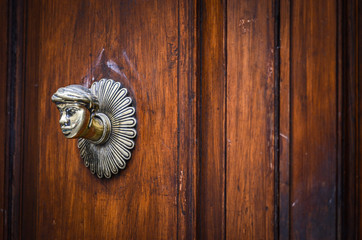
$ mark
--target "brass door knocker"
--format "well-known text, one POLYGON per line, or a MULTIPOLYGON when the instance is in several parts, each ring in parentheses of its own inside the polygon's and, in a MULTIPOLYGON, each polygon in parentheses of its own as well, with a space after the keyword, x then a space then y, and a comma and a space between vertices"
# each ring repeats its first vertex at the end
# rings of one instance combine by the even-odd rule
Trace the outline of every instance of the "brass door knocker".
POLYGON ((131 151, 134 147, 134 139, 137 135, 136 128, 135 109, 132 105, 132 99, 127 96, 128 90, 122 87, 120 83, 116 82, 111 79, 102 79, 98 82, 94 82, 90 89, 80 85, 71 85, 58 89, 56 93, 52 96, 52 100, 57 106, 60 112, 60 119, 59 121, 62 132, 67 138, 79 138, 78 143, 81 157, 84 161, 86 167, 89 167, 92 174, 96 173, 99 178, 105 177, 110 178, 113 174, 117 174, 120 169, 124 169, 126 165, 126 161, 131 158, 131 151))

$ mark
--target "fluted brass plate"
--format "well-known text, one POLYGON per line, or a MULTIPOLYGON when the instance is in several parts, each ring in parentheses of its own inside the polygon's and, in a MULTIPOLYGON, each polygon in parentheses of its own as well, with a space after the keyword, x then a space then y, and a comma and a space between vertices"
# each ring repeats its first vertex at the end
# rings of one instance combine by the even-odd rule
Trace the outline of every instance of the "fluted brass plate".
POLYGON ((104 177, 109 178, 114 174, 118 173, 120 169, 124 169, 126 166, 126 161, 131 158, 131 151, 134 147, 135 144, 133 140, 137 134, 135 127, 136 126, 135 109, 132 105, 132 99, 127 96, 128 90, 122 87, 121 84, 110 79, 103 79, 98 82, 93 83, 91 87, 91 92, 98 98, 99 106, 97 113, 101 113, 106 115, 110 121, 111 129, 108 140, 102 144, 98 144, 92 140, 81 138, 78 141, 78 146, 80 150, 80 154, 86 166, 89 167, 91 172, 100 178, 104 177))

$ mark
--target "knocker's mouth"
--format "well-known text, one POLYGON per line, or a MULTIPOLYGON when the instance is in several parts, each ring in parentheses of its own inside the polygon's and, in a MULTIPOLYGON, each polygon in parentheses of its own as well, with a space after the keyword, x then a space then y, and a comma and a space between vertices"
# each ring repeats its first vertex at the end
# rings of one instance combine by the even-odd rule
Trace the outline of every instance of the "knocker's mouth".
POLYGON ((61 127, 62 133, 66 136, 70 134, 73 129, 74 128, 71 128, 61 127))

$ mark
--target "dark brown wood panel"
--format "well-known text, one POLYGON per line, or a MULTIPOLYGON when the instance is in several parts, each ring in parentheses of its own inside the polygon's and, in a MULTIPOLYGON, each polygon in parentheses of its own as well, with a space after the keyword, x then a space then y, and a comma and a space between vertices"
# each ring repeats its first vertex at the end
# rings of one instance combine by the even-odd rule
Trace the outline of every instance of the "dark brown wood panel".
POLYGON ((1 159, 0 200, 0 235, 5 239, 273 239, 357 239, 361 234, 361 168, 361 68, 361 0, 314 1, 310 0, 240 1, 168 0, 164 1, 34 0, 0 0, 0 73, 2 77, 0 89, 0 111, 6 118, 0 118, 0 130, 7 133, 0 140, 1 159), (88 86, 102 77, 112 78, 126 86, 137 107, 138 135, 132 159, 121 173, 109 180, 97 178, 84 167, 74 140, 65 139, 58 126, 59 114, 49 97, 60 87, 76 83, 88 86))
POLYGON ((290 218, 289 214, 290 190, 290 141, 291 137, 290 130, 290 59, 290 31, 291 33, 290 24, 290 0, 281 0, 280 3, 280 96, 279 131, 279 207, 279 219, 277 224, 279 225, 279 238, 282 240, 289 239, 289 234, 290 218))
POLYGON ((253 1, 227 1, 227 94, 226 99, 227 123, 226 130, 227 134, 226 191, 226 239, 274 239, 274 233, 274 26, 273 5, 272 1, 253 1))
POLYGON ((359 166, 360 162, 358 158, 358 124, 359 126, 358 108, 359 104, 358 99, 359 94, 358 85, 358 76, 357 59, 358 51, 357 36, 358 32, 357 25, 357 0, 344 1, 340 10, 342 17, 340 24, 342 33, 341 36, 343 44, 341 51, 343 55, 342 62, 343 96, 343 105, 342 118, 344 130, 342 138, 343 142, 342 146, 343 168, 343 186, 342 223, 342 239, 361 239, 358 237, 359 227, 359 215, 358 208, 359 204, 358 187, 359 166))
POLYGON ((355 24, 357 33, 356 34, 356 42, 355 40, 356 45, 357 61, 355 65, 356 67, 356 74, 357 90, 358 95, 357 98, 357 106, 358 104, 357 113, 357 124, 358 134, 356 142, 357 149, 357 153, 356 160, 358 171, 357 180, 358 178, 357 187, 358 194, 356 206, 357 207, 356 212, 357 223, 356 229, 356 233, 357 238, 362 239, 362 202, 361 204, 362 198, 362 69, 362 23, 362 0, 356 0, 355 5, 356 13, 356 19, 355 24))
MULTIPOLYGON (((33 164, 24 179, 32 178, 36 183, 27 186, 36 190, 34 194, 27 193, 35 203, 36 220, 33 224, 34 233, 38 239, 163 239, 191 238, 195 235, 194 224, 195 187, 196 155, 195 145, 196 139, 196 106, 194 72, 195 47, 193 40, 195 36, 194 1, 137 2, 131 1, 65 1, 29 1, 29 16, 37 14, 39 25, 28 25, 28 58, 37 60, 29 63, 27 70, 27 83, 33 83, 38 89, 38 97, 31 97, 26 103, 28 114, 37 116, 27 133, 27 147, 35 149, 26 156, 25 161, 33 164), (138 135, 132 158, 127 164, 127 168, 118 175, 109 180, 98 179, 85 168, 79 156, 75 140, 66 140, 60 131, 58 123, 59 113, 50 100, 51 95, 61 86, 77 83, 88 85, 93 81, 92 77, 113 77, 128 87, 137 107, 138 135), (118 67, 123 74, 118 75, 113 70, 118 67), (39 144, 31 144, 32 139, 39 144), (39 35, 33 34, 37 30, 39 35)), ((28 97, 33 94, 31 87, 27 92, 28 97)))
POLYGON ((335 239, 337 233, 336 226, 337 210, 336 206, 337 196, 337 98, 337 74, 336 70, 337 36, 337 16, 336 1, 299 1, 293 1, 291 12, 291 110, 291 183, 290 212, 291 226, 290 235, 292 239, 335 239))
POLYGON ((343 216, 342 212, 343 200, 343 193, 345 189, 343 186, 343 140, 343 99, 344 95, 343 90, 344 77, 343 72, 343 30, 342 19, 344 18, 343 11, 343 0, 336 0, 336 10, 337 8, 336 17, 336 75, 336 129, 337 138, 336 151, 336 215, 336 224, 335 222, 336 230, 336 239, 342 239, 342 235, 343 229, 342 230, 343 216))
POLYGON ((6 231, 7 225, 5 225, 7 216, 7 203, 6 205, 7 199, 6 177, 8 176, 6 173, 6 159, 7 150, 6 152, 7 140, 7 94, 8 60, 8 0, 0 0, 0 23, 1 21, 0 30, 0 93, 0 115, 2 116, 0 119, 0 131, 3 133, 0 139, 0 151, 1 155, 0 160, 0 222, 0 235, 4 240, 6 237, 6 231))
POLYGON ((23 131, 23 118, 24 90, 23 85, 24 73, 23 69, 24 65, 24 2, 20 0, 18 1, 8 1, 8 18, 7 43, 8 53, 7 57, 6 100, 6 106, 7 110, 6 115, 6 158, 6 191, 5 196, 7 200, 6 209, 6 213, 7 237, 13 239, 19 239, 19 230, 21 223, 21 193, 22 185, 23 131))
POLYGON ((39 161, 39 127, 39 118, 46 118, 39 115, 41 97, 39 95, 39 84, 42 80, 39 74, 39 53, 41 48, 39 39, 41 26, 40 22, 42 9, 40 4, 40 0, 30 1, 27 3, 26 18, 28 29, 32 31, 28 31, 26 37, 26 68, 24 85, 26 90, 24 96, 26 100, 24 108, 24 145, 23 149, 24 153, 23 168, 22 194, 21 198, 23 199, 21 207, 21 226, 18 227, 18 232, 19 239, 36 239, 38 205, 38 175, 41 174, 38 169, 39 161))
POLYGON ((198 86, 197 77, 198 66, 197 57, 198 46, 197 37, 198 28, 197 23, 197 1, 191 0, 182 0, 178 2, 179 18, 178 63, 178 150, 178 212, 177 239, 197 239, 197 194, 198 172, 199 167, 198 158, 199 154, 197 140, 199 136, 197 130, 197 104, 199 100, 197 94, 197 90, 198 86))
POLYGON ((281 0, 280 3, 280 96, 279 137, 279 160, 279 223, 279 239, 289 239, 289 233, 290 219, 289 215, 290 185, 290 141, 291 137, 290 132, 290 30, 290 0, 281 0))
POLYGON ((200 76, 201 86, 200 95, 201 109, 199 117, 200 125, 200 172, 198 206, 198 239, 223 239, 225 235, 225 99, 225 72, 226 68, 225 59, 225 15, 225 2, 216 0, 215 1, 201 1, 201 5, 200 20, 201 24, 200 28, 201 34, 200 38, 201 64, 201 72, 200 76))

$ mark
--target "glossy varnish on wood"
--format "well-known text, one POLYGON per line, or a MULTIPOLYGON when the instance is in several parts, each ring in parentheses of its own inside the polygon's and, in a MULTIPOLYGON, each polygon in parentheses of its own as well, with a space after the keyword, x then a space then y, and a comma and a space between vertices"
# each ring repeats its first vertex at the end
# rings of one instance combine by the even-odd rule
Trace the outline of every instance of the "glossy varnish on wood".
POLYGON ((314 1, 287 1, 281 1, 281 28, 280 77, 280 174, 279 185, 280 189, 279 214, 279 233, 281 239, 346 239, 354 239, 356 219, 352 219, 343 213, 347 208, 356 212, 357 208, 352 199, 346 199, 353 190, 342 179, 342 174, 355 181, 351 185, 356 185, 355 177, 350 170, 355 160, 348 163, 346 157, 355 146, 355 139, 346 133, 350 127, 354 128, 353 123, 348 123, 348 118, 343 115, 356 116, 348 105, 342 105, 342 98, 349 98, 354 94, 344 86, 347 80, 346 72, 355 64, 347 65, 343 56, 344 52, 351 58, 351 51, 347 50, 345 44, 347 37, 347 26, 352 27, 353 23, 345 24, 346 19, 350 18, 351 14, 346 14, 345 9, 346 4, 339 1, 318 2, 314 1), (342 122, 346 123, 347 129, 342 127, 342 122), (342 138, 344 143, 348 148, 342 147, 342 138))
POLYGON ((287 239, 355 239, 360 236, 361 214, 361 124, 360 38, 358 8, 361 0, 304 1, 300 0, 224 1, 183 0, 175 1, 98 1, 42 0, 12 1, 1 0, 1 24, 0 69, 1 80, 0 97, 0 111, 7 118, 0 118, 0 130, 7 132, 0 140, 0 149, 4 154, 0 161, 1 170, 5 177, 0 180, 0 189, 3 193, 0 199, 0 234, 5 239, 287 239), (138 131, 135 148, 125 170, 110 179, 99 179, 90 173, 80 158, 75 140, 67 140, 58 128, 59 113, 50 100, 52 94, 60 87, 71 84, 90 85, 101 77, 112 78, 127 87, 137 109, 138 131))
POLYGON ((274 233, 274 139, 273 131, 274 127, 274 34, 273 4, 269 1, 227 1, 227 90, 226 101, 227 115, 226 136, 227 140, 226 183, 226 239, 273 239, 274 233))
POLYGON ((29 13, 28 40, 27 94, 26 109, 28 119, 26 149, 29 151, 23 162, 33 163, 27 167, 24 178, 29 180, 28 189, 33 189, 35 193, 25 193, 31 203, 24 203, 24 209, 31 207, 28 217, 34 221, 23 221, 23 237, 30 233, 40 239, 162 239, 193 238, 193 206, 194 202, 193 185, 195 146, 195 123, 196 102, 192 70, 195 52, 192 43, 194 37, 193 2, 184 1, 148 2, 93 1, 29 1, 28 9, 29 13), (59 129, 58 121, 59 113, 49 99, 59 86, 86 83, 100 72, 102 76, 108 76, 107 71, 103 72, 93 65, 98 57, 107 65, 113 60, 127 76, 120 78, 125 86, 130 89, 130 94, 135 100, 138 121, 136 145, 126 169, 110 180, 100 179, 90 173, 81 160, 76 145, 76 140, 66 140, 59 129), (32 96, 36 85, 37 96, 32 96), (39 144, 33 145, 34 140, 39 144))
POLYGON ((290 141, 291 137, 290 132, 290 61, 290 0, 281 0, 280 3, 280 74, 279 82, 280 90, 279 106, 280 110, 279 115, 279 177, 278 182, 279 186, 278 211, 279 225, 277 229, 280 239, 289 239, 290 217, 289 218, 290 202, 290 193, 289 189, 290 183, 290 141))
POLYGON ((356 70, 356 74, 353 79, 355 80, 357 92, 356 97, 357 108, 356 109, 357 113, 355 114, 356 118, 357 135, 353 142, 351 140, 351 144, 356 144, 357 153, 355 159, 358 170, 357 179, 357 186, 356 192, 357 196, 355 199, 356 203, 355 212, 355 217, 356 219, 354 223, 357 223, 355 227, 356 236, 360 239, 362 239, 362 205, 361 201, 362 197, 362 137, 362 87, 362 48, 362 7, 362 0, 357 1, 353 1, 352 9, 358 9, 355 13, 355 17, 351 19, 357 22, 357 26, 355 29, 355 36, 357 36, 355 41, 350 41, 355 44, 355 52, 357 56, 355 59, 356 63, 354 65, 350 65, 350 67, 358 66, 354 69, 356 70))
POLYGON ((3 96, 7 103, 6 108, 6 125, 3 133, 6 137, 6 149, 4 153, 6 158, 4 168, 6 172, 4 181, 5 197, 5 207, 4 212, 6 215, 5 221, 4 235, 11 239, 16 238, 19 234, 18 229, 21 223, 20 215, 21 211, 22 174, 23 148, 23 137, 24 97, 24 79, 24 38, 25 34, 24 27, 24 14, 23 1, 13 2, 15 1, 7 1, 8 12, 3 14, 8 15, 7 24, 8 22, 7 35, 7 56, 2 56, 8 61, 1 67, 6 67, 6 74, 2 80, 4 82, 6 78, 6 94, 3 96))
POLYGON ((292 3, 291 13, 291 87, 291 133, 292 137, 291 154, 290 211, 290 219, 298 219, 298 221, 292 221, 290 232, 292 238, 299 239, 335 239, 336 230, 337 212, 337 153, 337 93, 336 89, 337 85, 336 56, 337 50, 336 1, 326 1, 322 2, 312 1, 296 1, 292 3))
POLYGON ((226 67, 225 60, 225 2, 216 0, 217 1, 202 1, 201 9, 200 30, 202 34, 200 41, 201 64, 200 85, 200 98, 201 106, 199 118, 200 124, 200 174, 198 198, 198 239, 223 239, 225 235, 225 148, 225 108, 225 89, 225 73, 226 67))
POLYGON ((358 109, 361 101, 358 98, 361 90, 357 83, 361 81, 358 78, 358 71, 361 67, 357 68, 358 58, 358 54, 361 38, 357 36, 358 32, 355 24, 358 20, 358 7, 357 0, 342 1, 344 2, 338 6, 342 6, 339 10, 342 14, 342 20, 340 26, 342 33, 340 37, 344 47, 339 50, 342 56, 341 63, 343 71, 340 72, 342 79, 342 100, 343 98, 342 113, 343 133, 342 140, 342 167, 343 171, 342 176, 342 183, 343 189, 341 214, 343 220, 341 226, 342 229, 341 234, 343 239, 361 239, 360 230, 361 219, 359 217, 361 210, 359 191, 360 187, 360 175, 359 168, 361 161, 361 156, 359 152, 361 148, 359 144, 361 137, 357 135, 361 119, 358 115, 358 109))

